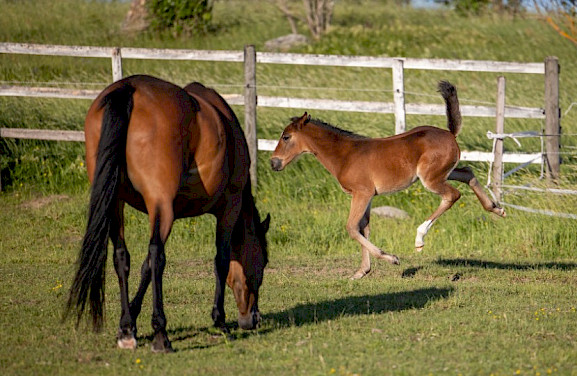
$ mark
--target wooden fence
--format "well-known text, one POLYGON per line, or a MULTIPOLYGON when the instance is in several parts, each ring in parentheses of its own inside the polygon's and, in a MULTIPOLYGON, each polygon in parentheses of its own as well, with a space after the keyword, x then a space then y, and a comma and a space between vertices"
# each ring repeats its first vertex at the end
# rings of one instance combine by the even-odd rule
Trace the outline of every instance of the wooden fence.
MULTIPOLYGON (((544 108, 537 108, 504 106, 501 116, 509 118, 545 119, 547 139, 545 154, 504 154, 501 162, 520 163, 541 163, 545 157, 548 176, 554 179, 559 176, 559 138, 560 134, 559 107, 559 64, 557 58, 549 57, 542 63, 528 63, 463 60, 397 58, 256 52, 254 46, 246 46, 244 51, 221 51, 100 47, 0 43, 0 53, 13 54, 106 58, 111 59, 113 81, 122 78, 122 59, 188 60, 244 63, 245 72, 244 95, 223 95, 231 105, 245 105, 245 131, 251 155, 251 178, 256 187, 257 150, 274 150, 277 140, 258 140, 256 129, 256 107, 298 108, 312 110, 323 110, 395 114, 395 134, 405 131, 405 114, 428 115, 445 115, 445 106, 433 104, 413 104, 405 102, 404 73, 405 69, 467 71, 482 72, 540 74, 545 76, 544 108), (288 64, 374 68, 388 68, 392 70, 394 102, 344 101, 339 100, 257 96, 256 64, 288 64)), ((67 89, 0 85, 0 96, 15 96, 93 99, 100 91, 76 89, 67 89)), ((72 141, 84 141, 84 132, 5 128, 0 128, 0 137, 72 141)), ((460 108, 463 116, 497 117, 496 107, 465 105, 460 108)), ((493 153, 477 152, 462 152, 462 160, 475 161, 494 161, 493 153)))

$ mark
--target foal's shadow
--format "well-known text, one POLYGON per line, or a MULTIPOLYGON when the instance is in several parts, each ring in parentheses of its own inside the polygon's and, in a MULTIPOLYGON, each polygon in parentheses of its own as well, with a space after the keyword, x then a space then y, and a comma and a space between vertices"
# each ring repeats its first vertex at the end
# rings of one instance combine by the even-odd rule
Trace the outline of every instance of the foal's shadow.
POLYGON ((577 269, 577 264, 575 263, 554 262, 538 263, 531 263, 527 264, 519 263, 505 263, 473 259, 458 258, 454 259, 440 259, 435 262, 438 264, 444 266, 472 267, 486 269, 513 270, 528 270, 551 269, 563 270, 565 271, 577 269))
MULTIPOLYGON (((299 327, 307 324, 324 322, 348 316, 359 316, 409 310, 422 308, 427 304, 432 301, 448 298, 453 290, 452 288, 424 288, 415 290, 383 294, 345 297, 337 299, 297 305, 278 312, 263 314, 264 327, 255 331, 238 331, 238 325, 233 321, 227 322, 225 333, 213 328, 205 327, 201 328, 185 327, 172 329, 167 332, 174 343, 188 341, 203 334, 209 334, 214 338, 214 342, 199 341, 201 342, 178 350, 183 351, 198 349, 204 349, 221 345, 223 340, 228 341, 243 339, 257 334, 264 335, 279 329, 295 326, 299 327), (231 329, 234 333, 230 333, 231 329)), ((146 340, 151 341, 153 336, 147 336, 146 340)))

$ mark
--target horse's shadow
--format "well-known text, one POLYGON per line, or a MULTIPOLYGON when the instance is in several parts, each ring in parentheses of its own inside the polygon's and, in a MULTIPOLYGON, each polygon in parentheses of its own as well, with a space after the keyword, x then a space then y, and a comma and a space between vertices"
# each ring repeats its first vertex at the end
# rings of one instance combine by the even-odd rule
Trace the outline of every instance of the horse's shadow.
MULTIPOLYGON (((344 297, 339 299, 301 304, 276 312, 264 314, 262 318, 264 323, 263 327, 255 331, 239 331, 236 321, 227 321, 225 332, 209 327, 183 327, 167 330, 173 342, 186 342, 201 334, 208 334, 215 338, 214 343, 207 343, 191 345, 178 350, 183 351, 198 349, 204 349, 219 345, 223 342, 219 337, 223 338, 224 342, 243 339, 256 335, 265 335, 280 329, 295 326, 299 327, 308 324, 325 322, 349 316, 359 316, 409 310, 422 308, 431 301, 449 298, 453 288, 436 288, 432 287, 406 291, 383 294, 344 297)), ((152 336, 144 337, 147 341, 152 340, 152 336)))
POLYGON ((318 323, 350 316, 358 316, 402 311, 422 308, 431 301, 448 298, 453 290, 452 288, 437 288, 431 287, 408 291, 373 295, 351 296, 338 299, 297 305, 288 309, 274 313, 266 314, 262 317, 276 328, 281 328, 293 326, 300 326, 312 323, 318 323))
POLYGON ((469 267, 487 269, 512 270, 528 270, 551 269, 563 270, 565 271, 577 269, 577 264, 575 263, 554 262, 536 263, 530 263, 526 264, 518 263, 506 263, 473 259, 457 258, 455 259, 440 259, 436 261, 437 264, 443 266, 450 266, 469 267))

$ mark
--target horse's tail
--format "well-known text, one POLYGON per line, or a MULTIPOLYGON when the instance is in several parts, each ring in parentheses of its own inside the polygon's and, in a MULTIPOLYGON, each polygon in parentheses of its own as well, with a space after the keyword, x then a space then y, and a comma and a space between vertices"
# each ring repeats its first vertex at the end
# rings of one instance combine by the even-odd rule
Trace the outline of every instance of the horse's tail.
POLYGON ((456 137, 460 131, 462 122, 459 103, 456 88, 452 84, 447 81, 440 81, 438 85, 438 90, 441 94, 445 102, 446 106, 447 124, 448 128, 452 134, 456 137))
POLYGON ((102 328, 104 308, 105 266, 107 259, 107 248, 110 229, 117 203, 122 169, 125 164, 125 153, 127 130, 133 106, 133 94, 135 90, 129 83, 125 83, 103 97, 100 103, 100 108, 104 110, 95 173, 92 186, 87 227, 77 262, 77 271, 70 292, 65 314, 65 319, 70 311, 75 311, 78 325, 84 311, 87 300, 89 301, 93 327, 96 332, 102 328))

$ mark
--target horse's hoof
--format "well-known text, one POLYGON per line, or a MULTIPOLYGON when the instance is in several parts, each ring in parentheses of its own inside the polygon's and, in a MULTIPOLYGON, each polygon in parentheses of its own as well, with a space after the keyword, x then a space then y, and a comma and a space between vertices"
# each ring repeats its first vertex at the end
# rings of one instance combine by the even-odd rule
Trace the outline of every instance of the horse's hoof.
POLYGON ((173 353, 174 351, 169 341, 162 341, 162 343, 157 342, 159 341, 154 341, 151 345, 151 351, 154 353, 173 353))
POLYGON ((416 246, 415 249, 416 252, 422 252, 422 251, 424 247, 424 245, 420 245, 422 246, 416 246))
POLYGON ((117 339, 117 343, 118 347, 122 349, 126 349, 135 350, 137 347, 137 342, 134 336, 130 336, 130 337, 119 338, 117 339))

